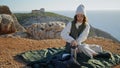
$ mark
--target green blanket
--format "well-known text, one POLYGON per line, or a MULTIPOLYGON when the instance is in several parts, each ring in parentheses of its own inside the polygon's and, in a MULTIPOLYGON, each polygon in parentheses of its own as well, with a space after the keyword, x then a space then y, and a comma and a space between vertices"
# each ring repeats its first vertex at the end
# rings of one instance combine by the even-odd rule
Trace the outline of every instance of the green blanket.
MULTIPOLYGON (((51 48, 40 50, 28 51, 19 55, 20 57, 21 55, 24 61, 29 63, 30 62, 43 61, 47 61, 53 57, 53 56, 58 55, 64 53, 64 49, 66 48, 63 47, 59 47, 61 48, 51 48)), ((83 66, 80 68, 110 68, 115 65, 120 64, 120 55, 111 53, 112 54, 112 58, 108 59, 109 58, 101 58, 91 59, 85 60, 88 58, 86 56, 82 58, 77 59, 77 61, 83 66)))

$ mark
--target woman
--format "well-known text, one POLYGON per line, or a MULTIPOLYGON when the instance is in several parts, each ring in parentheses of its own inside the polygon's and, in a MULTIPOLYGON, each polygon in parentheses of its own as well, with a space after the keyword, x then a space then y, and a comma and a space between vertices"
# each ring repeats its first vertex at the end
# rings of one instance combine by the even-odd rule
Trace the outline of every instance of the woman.
POLYGON ((75 17, 74 15, 74 20, 72 22, 68 23, 66 27, 62 30, 61 35, 61 36, 66 42, 66 51, 70 53, 71 51, 71 46, 72 48, 77 47, 77 51, 80 52, 82 52, 91 58, 93 58, 95 56, 108 56, 108 54, 100 54, 97 52, 102 52, 102 50, 100 46, 90 46, 87 44, 82 44, 82 42, 83 42, 87 39, 88 33, 89 35, 90 26, 87 21, 87 19, 84 5, 80 4, 77 9, 76 12, 75 17), (98 48, 96 49, 98 50, 91 49, 94 47, 98 48))

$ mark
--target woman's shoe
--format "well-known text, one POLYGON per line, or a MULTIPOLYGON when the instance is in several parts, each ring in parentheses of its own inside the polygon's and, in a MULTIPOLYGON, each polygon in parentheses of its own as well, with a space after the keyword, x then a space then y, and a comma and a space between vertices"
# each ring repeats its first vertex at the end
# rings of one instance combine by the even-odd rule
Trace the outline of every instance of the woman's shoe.
POLYGON ((99 54, 93 57, 95 58, 111 58, 111 54, 109 53, 97 53, 99 54))

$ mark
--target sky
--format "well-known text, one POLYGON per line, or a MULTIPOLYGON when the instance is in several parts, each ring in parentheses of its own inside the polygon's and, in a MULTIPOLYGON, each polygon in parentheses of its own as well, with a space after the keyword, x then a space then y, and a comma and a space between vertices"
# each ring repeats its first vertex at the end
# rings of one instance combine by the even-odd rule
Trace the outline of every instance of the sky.
POLYGON ((87 11, 88 10, 120 10, 120 0, 0 0, 0 5, 5 5, 9 6, 10 10, 13 11, 30 11, 36 9, 34 10, 39 10, 41 8, 45 8, 46 11, 63 11, 72 10, 76 10, 77 6, 79 6, 80 3, 81 5, 81 3, 85 5, 87 11))

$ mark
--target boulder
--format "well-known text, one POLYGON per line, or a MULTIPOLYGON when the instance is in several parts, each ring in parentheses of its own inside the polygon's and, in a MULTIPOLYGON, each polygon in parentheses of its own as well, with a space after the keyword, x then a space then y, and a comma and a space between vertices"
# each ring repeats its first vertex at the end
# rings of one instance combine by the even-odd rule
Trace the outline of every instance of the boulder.
POLYGON ((10 7, 3 5, 5 6, 0 6, 0 14, 12 14, 9 8, 10 7))
POLYGON ((13 15, 11 15, 13 19, 15 25, 16 31, 22 32, 26 32, 26 29, 20 24, 19 23, 15 15, 11 14, 13 15))
POLYGON ((13 33, 17 31, 18 32, 25 32, 26 31, 24 27, 20 25, 15 15, 13 14, 12 13, 9 8, 10 7, 4 6, 0 6, 0 35, 3 34, 8 34, 13 33))
POLYGON ((16 32, 16 30, 15 26, 14 21, 11 15, 5 14, 0 14, 0 20, 1 18, 0 27, 0 34, 5 34, 12 33, 16 32))
POLYGON ((55 22, 43 23, 35 23, 27 27, 26 28, 27 32, 32 36, 33 36, 34 39, 52 39, 61 38, 60 35, 60 34, 62 30, 65 26, 65 23, 64 22, 54 21, 55 22))

